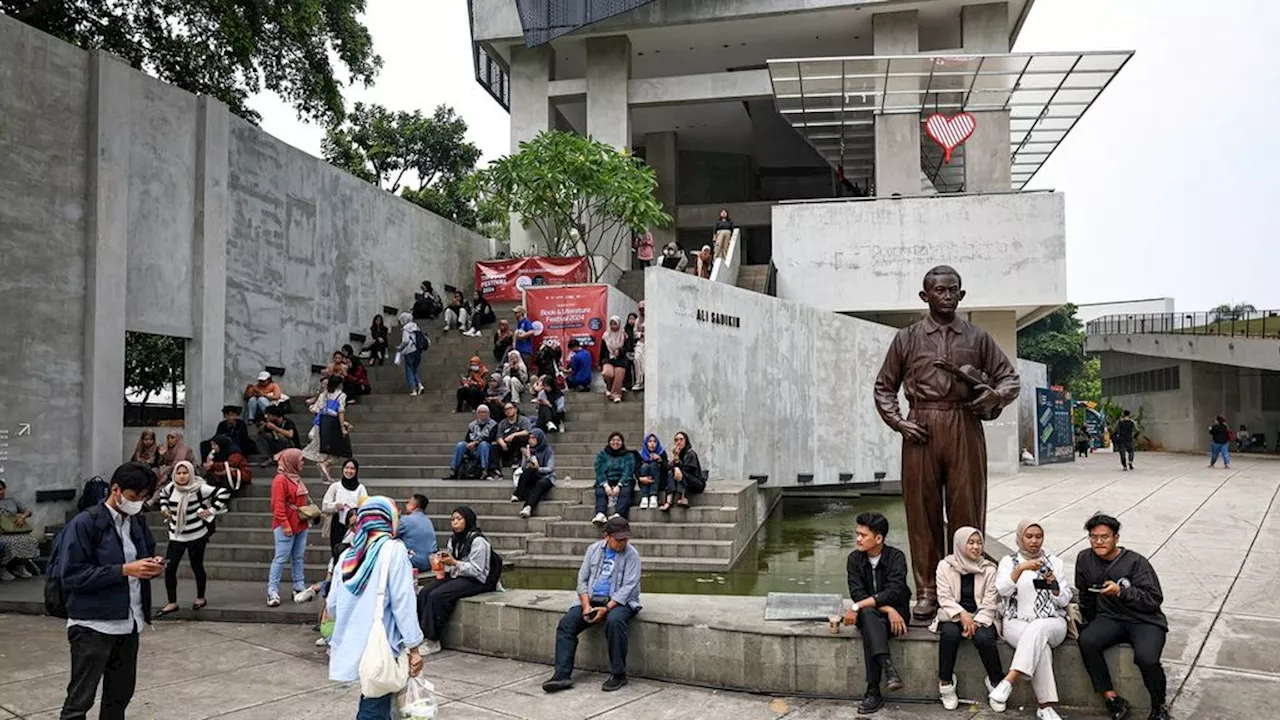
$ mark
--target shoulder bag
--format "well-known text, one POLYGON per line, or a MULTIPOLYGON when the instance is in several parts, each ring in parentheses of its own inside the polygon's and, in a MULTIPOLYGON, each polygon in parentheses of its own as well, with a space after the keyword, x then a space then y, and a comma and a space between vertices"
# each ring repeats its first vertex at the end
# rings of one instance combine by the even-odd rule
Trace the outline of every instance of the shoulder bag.
POLYGON ((367 642, 359 663, 359 678, 362 696, 369 698, 376 698, 399 692, 404 688, 408 680, 408 664, 406 655, 402 652, 398 659, 391 649, 383 622, 386 602, 386 595, 391 558, 380 551, 378 561, 381 566, 375 611, 367 642))
MULTIPOLYGON (((322 516, 322 512, 320 508, 313 503, 309 502, 301 506, 295 505, 286 501, 286 505, 294 510, 302 521, 309 524, 319 520, 322 516)), ((299 494, 306 495, 309 499, 309 495, 304 484, 298 483, 302 488, 303 492, 299 494)))

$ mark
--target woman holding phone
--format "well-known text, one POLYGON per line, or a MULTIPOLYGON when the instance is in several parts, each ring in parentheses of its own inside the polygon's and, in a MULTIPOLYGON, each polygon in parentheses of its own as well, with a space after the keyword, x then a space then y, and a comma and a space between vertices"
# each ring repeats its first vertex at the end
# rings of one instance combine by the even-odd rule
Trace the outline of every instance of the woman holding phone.
POLYGON ((500 560, 496 568, 490 564, 497 557, 492 551, 490 543, 480 530, 475 512, 469 506, 458 506, 452 513, 450 519, 451 537, 446 548, 433 557, 448 576, 418 596, 418 613, 425 639, 423 654, 429 655, 441 651, 440 640, 449 618, 459 600, 496 589, 501 569, 500 560))
POLYGON ((996 589, 1005 604, 1003 637, 1015 650, 1008 675, 988 693, 990 705, 997 712, 1004 711, 1014 683, 1022 676, 1029 677, 1039 705, 1036 716, 1040 720, 1062 720, 1054 707, 1058 700, 1052 665, 1052 649, 1062 643, 1067 633, 1066 608, 1073 596, 1070 583, 1062 579, 1064 564, 1058 556, 1043 551, 1044 531, 1040 523, 1024 520, 1018 524, 1016 536, 1018 551, 1002 559, 996 572, 996 589))

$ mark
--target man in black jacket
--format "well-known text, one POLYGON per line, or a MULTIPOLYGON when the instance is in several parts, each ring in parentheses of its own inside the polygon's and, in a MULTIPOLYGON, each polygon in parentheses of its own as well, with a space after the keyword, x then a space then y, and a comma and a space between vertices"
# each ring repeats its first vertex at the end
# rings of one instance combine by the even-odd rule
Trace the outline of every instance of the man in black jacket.
POLYGON ((1080 610, 1087 625, 1079 631, 1078 646, 1095 690, 1103 695, 1111 720, 1122 720, 1130 714, 1130 704, 1114 691, 1111 677, 1103 654, 1106 649, 1125 641, 1132 646, 1133 656, 1150 696, 1150 720, 1168 720, 1170 716, 1165 705, 1166 677, 1160 661, 1168 629, 1167 620, 1161 609, 1163 597, 1158 577, 1148 560, 1140 554, 1118 546, 1120 523, 1113 517, 1098 512, 1085 523, 1092 548, 1080 551, 1076 561, 1075 585, 1079 592, 1080 610))
POLYGON ((889 527, 887 519, 880 513, 868 512, 857 516, 855 538, 857 549, 848 555, 847 573, 850 596, 854 603, 852 612, 861 636, 868 688, 857 710, 863 714, 873 713, 884 705, 881 689, 882 676, 886 690, 899 691, 905 686, 891 660, 889 646, 890 635, 905 635, 908 606, 911 595, 907 582, 907 563, 903 552, 884 543, 889 527))
POLYGON ((1123 470, 1133 470, 1134 450, 1134 444, 1136 433, 1136 425, 1131 416, 1131 412, 1127 409, 1122 412, 1122 417, 1116 424, 1112 440, 1115 450, 1120 456, 1123 470))

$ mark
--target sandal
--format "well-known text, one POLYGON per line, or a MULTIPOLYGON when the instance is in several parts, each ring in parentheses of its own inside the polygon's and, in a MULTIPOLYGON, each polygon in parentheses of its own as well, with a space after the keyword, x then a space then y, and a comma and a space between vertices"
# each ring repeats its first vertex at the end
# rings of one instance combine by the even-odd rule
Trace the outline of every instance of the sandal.
POLYGON ((687 498, 680 498, 677 503, 680 507, 689 508, 690 504, 687 498))
POLYGON ((659 510, 663 512, 667 512, 670 510, 671 506, 670 502, 666 502, 659 507, 659 510))
POLYGON ((162 608, 153 614, 153 619, 160 619, 168 615, 174 614, 179 611, 179 607, 175 604, 172 608, 162 608))
POLYGON ((197 611, 203 609, 208 604, 207 600, 200 599, 194 602, 192 608, 192 609, 197 611))

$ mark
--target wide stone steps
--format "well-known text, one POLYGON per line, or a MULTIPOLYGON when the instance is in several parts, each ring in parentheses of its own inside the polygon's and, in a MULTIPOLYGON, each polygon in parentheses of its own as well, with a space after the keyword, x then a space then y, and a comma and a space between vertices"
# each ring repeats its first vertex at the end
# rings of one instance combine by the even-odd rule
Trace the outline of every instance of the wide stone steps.
MULTIPOLYGON (((353 427, 350 435, 379 436, 386 434, 411 433, 409 434, 450 433, 458 439, 462 439, 472 418, 469 413, 441 419, 427 419, 407 422, 367 421, 360 422, 352 418, 347 418, 353 427)), ((578 425, 595 427, 594 433, 600 436, 600 446, 603 447, 609 433, 616 431, 623 433, 624 439, 628 433, 633 435, 638 439, 643 432, 643 422, 641 418, 620 419, 614 422, 596 421, 580 421, 570 409, 567 419, 571 429, 578 425)), ((549 437, 554 446, 556 433, 549 437)))
MULTIPOLYGON (((715 558, 683 557, 677 558, 653 555, 646 548, 641 550, 643 554, 643 567, 646 572, 655 572, 672 571, 706 573, 729 571, 728 560, 715 558)), ((512 567, 555 568, 567 568, 576 569, 581 566, 585 545, 583 551, 570 555, 549 555, 529 553, 513 560, 512 567)))
MULTIPOLYGON (((273 537, 270 529, 272 520, 271 513, 234 512, 223 515, 218 522, 218 529, 211 543, 272 545, 273 537)), ((527 534, 543 534, 548 523, 557 518, 541 516, 525 519, 518 516, 519 504, 509 502, 505 507, 499 504, 495 507, 510 511, 503 514, 478 515, 479 524, 484 533, 527 534)), ((449 522, 451 506, 433 501, 430 516, 441 545, 446 542, 451 532, 449 522)), ((149 524, 158 542, 162 542, 167 536, 163 519, 152 519, 149 524)), ((323 527, 312 527, 309 543, 318 542, 314 539, 323 535, 323 527)), ((582 526, 590 526, 589 521, 582 521, 582 526)))
MULTIPOLYGON (((445 442, 427 443, 386 443, 374 441, 364 441, 353 436, 352 443, 357 458, 363 460, 374 457, 399 457, 407 455, 438 456, 451 457, 457 440, 445 442)), ((596 454, 604 447, 604 443, 591 443, 557 442, 562 434, 552 433, 549 438, 550 442, 556 453, 558 462, 562 457, 591 458, 593 463, 596 454)))
MULTIPOLYGON (((693 558, 715 559, 728 564, 733 558, 733 542, 716 540, 696 541, 685 539, 654 539, 634 534, 631 542, 635 544, 646 561, 650 558, 670 558, 674 559, 693 558)), ((588 546, 601 538, 597 536, 592 538, 568 538, 552 537, 528 539, 527 554, 532 556, 553 555, 582 557, 588 546)))
MULTIPOLYGON (((500 499, 479 499, 448 501, 437 498, 433 499, 428 495, 433 511, 438 505, 441 510, 446 508, 450 511, 459 504, 468 506, 479 515, 502 515, 519 511, 519 507, 509 510, 515 503, 510 502, 512 487, 509 482, 505 487, 505 495, 500 499)), ((565 508, 580 502, 577 498, 563 499, 554 490, 538 505, 537 512, 540 517, 557 516, 563 517, 565 508)), ((268 515, 271 511, 269 498, 243 498, 234 501, 234 511, 227 513, 224 517, 245 513, 268 515)), ((406 499, 413 493, 408 492, 389 496, 399 501, 406 499)))
MULTIPOLYGON (((682 540, 692 542, 715 541, 727 541, 732 543, 737 532, 735 525, 728 523, 711 524, 693 523, 661 522, 651 518, 662 513, 655 511, 633 508, 630 513, 631 526, 636 538, 642 538, 646 541, 653 540, 682 540)), ((601 538, 600 528, 585 520, 549 523, 546 533, 549 538, 574 539, 595 541, 601 538)))
MULTIPOLYGON (((383 454, 359 452, 356 455, 361 465, 361 473, 365 474, 371 467, 405 467, 422 465, 437 466, 447 466, 451 461, 454 453, 451 445, 447 452, 442 452, 412 456, 403 454, 383 454)), ((564 467, 594 467, 596 453, 565 453, 553 444, 557 469, 564 467)), ((503 472, 510 477, 510 468, 506 467, 503 472)), ((495 452, 499 450, 495 446, 495 452)))

